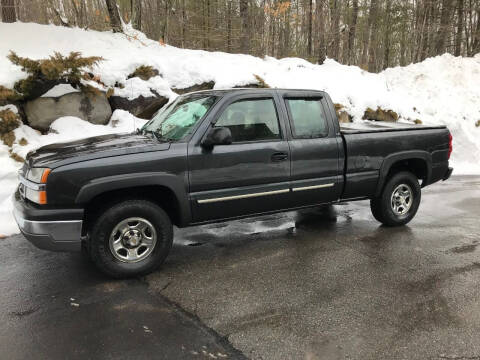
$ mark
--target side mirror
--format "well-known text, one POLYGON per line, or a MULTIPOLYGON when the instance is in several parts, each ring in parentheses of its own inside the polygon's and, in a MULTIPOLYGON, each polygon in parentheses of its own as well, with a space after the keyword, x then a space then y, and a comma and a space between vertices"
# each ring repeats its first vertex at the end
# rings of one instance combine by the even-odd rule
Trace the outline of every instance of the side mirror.
POLYGON ((230 129, 225 127, 214 127, 210 129, 210 130, 202 141, 201 146, 205 148, 212 148, 216 145, 228 145, 232 143, 232 135, 230 129))

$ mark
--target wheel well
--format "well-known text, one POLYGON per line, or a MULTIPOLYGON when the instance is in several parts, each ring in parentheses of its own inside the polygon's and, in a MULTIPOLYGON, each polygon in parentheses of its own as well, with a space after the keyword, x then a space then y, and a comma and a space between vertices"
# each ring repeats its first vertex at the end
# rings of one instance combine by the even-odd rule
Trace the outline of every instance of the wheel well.
POLYGON ((416 159, 407 159, 396 162, 391 166, 387 175, 387 179, 399 172, 404 171, 408 171, 412 173, 420 180, 425 181, 427 178, 428 173, 428 169, 426 161, 422 159, 414 158, 416 159))
POLYGON ((101 212, 117 203, 130 199, 141 199, 150 201, 160 206, 169 216, 173 224, 178 225, 180 222, 180 206, 177 198, 175 194, 172 190, 164 186, 155 185, 151 186, 145 186, 124 188, 110 191, 99 194, 89 201, 85 207, 85 220, 84 233, 101 212))

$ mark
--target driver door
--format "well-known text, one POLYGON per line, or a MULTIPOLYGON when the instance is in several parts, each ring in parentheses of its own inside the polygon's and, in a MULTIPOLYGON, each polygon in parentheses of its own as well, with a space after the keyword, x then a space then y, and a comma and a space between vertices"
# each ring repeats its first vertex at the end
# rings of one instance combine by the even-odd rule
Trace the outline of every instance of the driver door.
POLYGON ((210 220, 236 217, 279 209, 288 207, 289 194, 290 159, 289 146, 284 136, 285 132, 279 119, 277 110, 279 103, 274 94, 270 96, 237 96, 223 104, 204 135, 213 127, 228 127, 232 134, 232 145, 217 145, 210 149, 203 148, 199 142, 190 144, 188 157, 190 182, 190 199, 195 222, 204 222, 210 220))

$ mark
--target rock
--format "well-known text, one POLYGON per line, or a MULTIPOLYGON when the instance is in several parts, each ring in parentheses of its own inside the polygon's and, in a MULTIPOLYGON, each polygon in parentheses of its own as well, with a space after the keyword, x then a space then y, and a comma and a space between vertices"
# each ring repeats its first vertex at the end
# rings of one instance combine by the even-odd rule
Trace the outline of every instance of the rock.
POLYGON ((261 86, 257 83, 249 83, 249 84, 237 86, 234 86, 234 88, 261 88, 261 86))
POLYGON ((112 112, 109 102, 104 93, 100 93, 93 95, 91 94, 87 95, 83 93, 69 93, 59 97, 42 97, 26 102, 24 108, 27 120, 30 126, 41 131, 46 131, 52 122, 60 117, 67 116, 74 116, 90 122, 94 124, 107 124, 111 116, 112 112))
POLYGON ((414 123, 419 125, 422 124, 423 124, 422 120, 418 119, 416 119, 415 118, 414 123))
POLYGON ((381 121, 392 122, 396 122, 398 119, 398 114, 391 110, 384 110, 378 107, 377 106, 377 110, 372 110, 371 108, 367 108, 362 119, 367 120, 381 121))
POLYGON ((475 124, 476 127, 480 127, 480 120, 478 120, 475 124))
POLYGON ((173 88, 172 90, 178 94, 183 94, 196 91, 206 90, 210 90, 214 88, 215 84, 215 82, 211 81, 210 82, 206 82, 201 84, 197 84, 186 88, 173 88))
POLYGON ((339 122, 340 123, 351 123, 352 121, 352 116, 350 115, 345 111, 341 111, 337 114, 339 122))
POLYGON ((349 113, 344 110, 343 109, 343 105, 336 103, 334 105, 337 116, 340 123, 351 123, 353 118, 349 113))
POLYGON ((160 75, 159 71, 150 66, 142 65, 141 65, 131 74, 126 78, 129 79, 134 77, 138 77, 143 80, 146 81, 153 77, 160 75))
POLYGON ((152 91, 156 96, 148 97, 140 96, 132 100, 122 97, 113 95, 108 98, 112 111, 114 111, 118 109, 125 110, 129 112, 137 117, 144 119, 151 119, 154 113, 158 110, 164 105, 168 102, 168 98, 159 95, 152 91))

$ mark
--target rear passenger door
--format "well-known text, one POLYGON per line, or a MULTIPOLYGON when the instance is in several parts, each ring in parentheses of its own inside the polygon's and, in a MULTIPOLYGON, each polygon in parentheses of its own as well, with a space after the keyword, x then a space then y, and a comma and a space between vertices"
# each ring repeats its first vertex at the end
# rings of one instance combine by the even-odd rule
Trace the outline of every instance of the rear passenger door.
POLYGON ((290 158, 288 143, 284 135, 285 127, 280 123, 277 108, 280 104, 273 91, 260 96, 252 94, 248 95, 238 95, 225 101, 213 117, 213 122, 203 129, 202 135, 189 145, 190 197, 195 222, 200 222, 264 212, 288 207, 290 198, 289 190, 290 158), (231 130, 233 143, 229 145, 217 145, 210 149, 204 148, 199 144, 211 127, 226 127, 231 130))
POLYGON ((332 202, 339 198, 341 190, 339 159, 339 152, 336 131, 325 100, 320 94, 313 95, 302 92, 287 92, 282 95, 288 119, 289 127, 289 140, 291 156, 291 168, 292 206, 302 206, 332 202))

